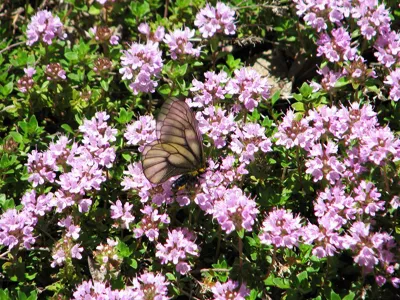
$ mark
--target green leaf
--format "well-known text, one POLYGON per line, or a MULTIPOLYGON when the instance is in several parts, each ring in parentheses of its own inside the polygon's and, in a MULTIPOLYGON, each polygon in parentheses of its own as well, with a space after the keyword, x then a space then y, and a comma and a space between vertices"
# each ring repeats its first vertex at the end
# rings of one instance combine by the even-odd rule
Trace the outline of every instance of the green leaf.
POLYGON ((119 240, 118 241, 117 248, 118 252, 121 257, 129 257, 133 252, 123 241, 119 240))
POLYGON ((126 111, 123 107, 122 109, 121 107, 119 117, 114 118, 121 124, 125 124, 131 121, 131 120, 133 116, 133 112, 130 112, 126 111))
POLYGON ((239 230, 236 231, 239 237, 239 238, 243 239, 244 238, 245 230, 243 229, 239 230))
POLYGON ((272 106, 274 106, 276 102, 280 99, 280 91, 276 91, 278 92, 275 92, 273 96, 271 98, 271 102, 272 106))
POLYGON ((32 115, 29 121, 29 129, 31 133, 33 133, 37 131, 38 127, 38 122, 35 115, 32 115))
POLYGON ((342 299, 345 300, 353 300, 355 297, 355 293, 351 291, 349 291, 348 295, 347 295, 342 299))
POLYGON ((167 273, 165 274, 169 281, 173 281, 172 282, 176 280, 176 276, 175 278, 174 274, 171 273, 167 273))
POLYGON ((72 134, 73 135, 75 134, 73 129, 67 124, 62 124, 61 127, 62 128, 67 132, 72 134))
POLYGON ((330 295, 330 299, 333 300, 341 300, 341 299, 340 295, 336 293, 332 290, 330 295))
POLYGON ((13 88, 13 83, 11 80, 10 82, 3 86, 3 89, 2 87, 1 91, 4 96, 7 96, 12 92, 13 88))
POLYGON ((101 86, 107 93, 109 89, 109 83, 104 80, 101 80, 100 83, 101 86))
POLYGON ((138 265, 137 260, 133 259, 130 259, 129 264, 133 269, 137 269, 138 267, 138 265))
POLYGON ((285 278, 275 278, 272 280, 275 286, 282 289, 289 289, 290 287, 290 280, 285 278))
POLYGON ((163 95, 170 95, 171 91, 171 89, 169 85, 167 84, 165 84, 161 86, 157 89, 160 94, 163 95))
POLYGON ((97 4, 93 5, 91 5, 89 9, 89 14, 92 15, 99 15, 101 12, 101 7, 97 6, 97 4))
POLYGON ((294 103, 291 105, 294 110, 298 112, 304 112, 305 110, 304 104, 300 102, 295 102, 297 103, 294 103))
POLYGON ((296 276, 300 284, 304 281, 308 279, 308 275, 307 271, 304 271, 300 273, 296 276))
POLYGON ((300 88, 299 90, 302 95, 302 96, 307 98, 308 97, 312 94, 313 90, 313 88, 308 84, 304 82, 300 88))
POLYGON ((23 137, 20 133, 13 131, 8 134, 13 138, 15 142, 20 143, 24 142, 23 141, 23 137))
POLYGON ((70 61, 76 61, 80 60, 78 58, 78 54, 74 52, 67 52, 64 54, 66 58, 70 61))

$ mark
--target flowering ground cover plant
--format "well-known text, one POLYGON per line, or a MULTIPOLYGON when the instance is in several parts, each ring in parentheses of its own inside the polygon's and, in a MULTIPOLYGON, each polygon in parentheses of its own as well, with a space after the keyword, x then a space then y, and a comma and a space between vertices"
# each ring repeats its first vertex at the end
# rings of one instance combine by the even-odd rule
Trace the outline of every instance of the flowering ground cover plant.
POLYGON ((0 213, 0 299, 400 299, 399 241, 400 165, 400 107, 400 33, 398 29, 400 10, 396 1, 333 1, 329 0, 249 1, 137 1, 119 0, 9 1, 0 2, 0 213), (145 161, 149 146, 163 147, 161 153, 167 155, 161 115, 174 97, 181 102, 186 119, 173 130, 184 149, 196 156, 196 149, 204 155, 204 169, 193 181, 176 190, 176 179, 185 172, 180 159, 173 163, 175 169, 161 180, 155 180, 145 161), (191 148, 195 134, 198 145, 191 148))

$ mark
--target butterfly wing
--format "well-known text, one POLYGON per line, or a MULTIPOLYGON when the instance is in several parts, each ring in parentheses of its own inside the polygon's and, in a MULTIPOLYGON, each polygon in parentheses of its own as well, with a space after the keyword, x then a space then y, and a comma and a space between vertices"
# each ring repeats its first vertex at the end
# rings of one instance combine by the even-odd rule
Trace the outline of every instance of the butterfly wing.
POLYGON ((142 157, 143 170, 146 177, 149 181, 155 184, 163 183, 171 177, 195 171, 202 167, 204 161, 202 136, 198 128, 198 123, 191 109, 186 103, 175 98, 170 98, 163 105, 157 119, 156 131, 157 135, 157 140, 145 146, 142 157))
POLYGON ((144 174, 149 181, 155 184, 163 183, 171 177, 194 171, 198 168, 197 162, 191 151, 181 145, 174 143, 161 143, 156 140, 144 148, 143 155, 144 158, 142 162, 144 174))
POLYGON ((186 103, 175 98, 169 98, 162 107, 157 119, 157 125, 156 130, 158 139, 162 143, 172 143, 180 145, 192 153, 196 161, 192 163, 198 166, 202 166, 204 161, 203 152, 203 143, 202 136, 199 130, 197 120, 193 112, 186 103))

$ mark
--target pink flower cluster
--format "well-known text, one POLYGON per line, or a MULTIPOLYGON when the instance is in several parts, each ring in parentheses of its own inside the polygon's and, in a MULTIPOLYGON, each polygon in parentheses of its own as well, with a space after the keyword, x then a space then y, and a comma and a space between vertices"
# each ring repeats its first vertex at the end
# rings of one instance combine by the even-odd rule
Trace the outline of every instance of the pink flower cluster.
POLYGON ((317 56, 324 56, 331 62, 348 61, 352 61, 356 57, 356 53, 357 49, 355 47, 351 48, 351 39, 350 34, 342 27, 332 30, 331 33, 332 37, 330 37, 328 33, 322 33, 317 43, 318 46, 317 51, 317 56))
POLYGON ((364 165, 370 163, 380 166, 400 159, 400 140, 396 138, 388 127, 380 127, 375 114, 369 104, 362 107, 355 103, 349 108, 344 107, 340 108, 323 106, 316 110, 309 111, 309 117, 296 121, 293 112, 288 112, 279 126, 276 136, 278 145, 283 145, 288 148, 299 146, 306 151, 309 157, 306 163, 307 168, 306 172, 313 175, 315 181, 326 179, 332 184, 344 177, 349 178, 358 177, 365 170, 364 165), (327 136, 331 139, 322 144, 322 139, 326 140, 327 136))
MULTIPOLYGON (((398 286, 400 279, 394 277, 393 267, 396 260, 394 251, 395 246, 393 237, 384 232, 373 232, 370 224, 374 224, 374 218, 378 214, 386 212, 385 204, 377 187, 371 182, 364 179, 365 174, 370 171, 371 167, 380 168, 400 159, 400 140, 396 138, 389 128, 380 126, 371 105, 361 105, 354 103, 348 108, 344 107, 339 108, 323 106, 318 109, 309 111, 305 118, 297 119, 293 112, 289 111, 278 128, 276 136, 278 145, 283 145, 287 148, 297 147, 304 150, 308 158, 305 163, 306 173, 310 174, 315 181, 321 181, 327 186, 323 192, 319 192, 314 207, 317 224, 308 224, 299 229, 299 220, 294 228, 299 230, 295 238, 300 237, 305 243, 314 245, 313 254, 319 257, 332 256, 342 250, 352 250, 355 262, 364 268, 367 273, 374 271, 378 284, 390 280, 394 286, 398 286), (364 220, 363 224, 357 220, 364 220)), ((285 235, 279 234, 280 239, 285 235)), ((280 232, 276 229, 271 231, 280 232)), ((379 227, 374 230, 379 231, 379 227)))
POLYGON ((157 138, 155 130, 156 128, 156 122, 153 116, 140 116, 138 120, 128 125, 124 134, 124 136, 127 141, 127 145, 139 145, 139 151, 142 152, 145 146, 153 141, 157 138))
POLYGON ((123 74, 122 79, 126 79, 131 80, 130 87, 136 96, 139 92, 153 93, 158 84, 156 80, 161 72, 163 66, 162 57, 162 53, 158 46, 157 42, 148 41, 145 45, 137 43, 133 43, 128 50, 122 50, 123 54, 121 57, 121 62, 122 68, 119 69, 120 74, 123 74))
MULTIPOLYGON (((103 174, 103 168, 110 168, 115 158, 115 151, 109 144, 115 140, 116 130, 108 126, 106 122, 109 116, 103 112, 98 112, 92 120, 85 120, 79 129, 83 134, 82 145, 74 142, 70 149, 68 137, 62 136, 55 142, 50 143, 48 150, 41 152, 34 150, 29 154, 27 165, 29 176, 28 180, 35 187, 48 183, 52 183, 55 191, 38 196, 34 190, 26 193, 21 200, 23 207, 21 211, 11 210, 6 211, 0 218, 0 236, 1 244, 9 246, 10 249, 22 243, 26 249, 36 241, 32 233, 38 217, 43 217, 55 207, 56 213, 61 213, 70 206, 77 205, 80 212, 87 212, 91 204, 91 199, 86 196, 88 192, 100 189, 100 184, 107 179, 103 174)), ((57 266, 65 260, 66 252, 71 251, 72 257, 80 258, 80 248, 71 241, 78 239, 80 229, 78 225, 74 225, 70 216, 69 216, 59 222, 59 226, 65 229, 64 237, 65 241, 58 246, 53 257, 57 266)))
POLYGON ((185 26, 184 30, 178 29, 169 34, 165 35, 164 41, 168 46, 170 50, 171 59, 175 60, 183 58, 189 56, 198 57, 200 54, 200 48, 194 48, 192 42, 191 44, 190 39, 194 37, 195 33, 195 29, 191 30, 185 26))
POLYGON ((170 285, 162 274, 145 273, 132 280, 132 286, 128 286, 123 290, 112 290, 110 286, 106 283, 95 281, 84 281, 78 286, 73 294, 74 299, 78 300, 85 299, 110 299, 119 300, 142 299, 146 299, 165 300, 169 299, 167 286, 170 285))
POLYGON ((195 239, 195 235, 189 231, 185 228, 178 228, 174 229, 168 233, 168 237, 164 245, 160 243, 156 245, 157 252, 156 253, 156 257, 160 258, 162 264, 167 264, 171 261, 176 267, 176 271, 182 274, 182 275, 188 273, 191 269, 190 263, 186 262, 188 256, 199 256, 200 251, 198 246, 194 243, 195 239))
POLYGON ((223 230, 228 234, 235 230, 239 231, 243 229, 247 231, 251 231, 255 221, 255 219, 259 211, 256 207, 256 202, 244 195, 242 190, 236 187, 225 191, 221 200, 215 201, 213 209, 213 216, 218 222, 223 230))
POLYGON ((163 26, 159 26, 154 33, 153 31, 152 33, 150 26, 146 23, 142 23, 138 26, 138 30, 146 39, 147 40, 155 42, 160 42, 163 40, 165 33, 165 29, 163 26))
POLYGON ((133 230, 135 238, 139 238, 144 235, 151 241, 158 240, 159 234, 159 228, 164 224, 170 224, 170 219, 167 213, 160 214, 158 210, 147 204, 141 211, 143 215, 140 222, 137 227, 133 230))
MULTIPOLYGON (((318 42, 318 56, 324 55, 330 62, 344 63, 344 69, 338 73, 344 75, 351 74, 350 80, 356 78, 359 80, 362 74, 370 77, 375 77, 375 70, 368 71, 366 67, 366 61, 361 57, 357 56, 358 49, 350 45, 351 40, 350 36, 343 27, 346 20, 352 18, 357 24, 364 41, 360 41, 360 44, 370 45, 375 50, 374 54, 380 64, 388 68, 381 70, 387 75, 385 84, 389 85, 390 89, 389 97, 396 102, 400 99, 399 85, 400 86, 398 71, 391 69, 399 60, 400 54, 400 33, 391 29, 390 11, 385 6, 385 4, 379 4, 378 0, 360 1, 353 2, 349 1, 340 1, 324 0, 320 1, 308 0, 294 0, 297 10, 297 14, 303 17, 307 24, 314 28, 319 32, 323 32, 318 42), (357 71, 348 72, 349 62, 358 58, 357 71), (329 22, 333 25, 339 28, 332 29, 331 33, 325 32, 332 26, 328 26, 329 22)), ((328 71, 324 71, 323 74, 325 81, 336 82, 337 78, 327 79, 328 71)), ((324 90, 329 91, 329 88, 325 87, 324 90)), ((334 75, 333 71, 328 74, 334 75)))
POLYGON ((53 17, 50 11, 42 10, 37 12, 32 18, 27 28, 27 39, 28 37, 27 45, 31 46, 36 42, 40 40, 48 44, 52 44, 53 39, 57 37, 60 39, 66 38, 66 34, 63 31, 63 25, 60 20, 58 16, 53 17))
POLYGON ((202 107, 206 105, 212 104, 217 101, 223 100, 225 97, 226 91, 223 86, 228 82, 228 76, 226 72, 222 71, 217 74, 214 72, 208 71, 204 73, 204 83, 194 78, 192 82, 193 87, 190 89, 192 92, 196 92, 193 101, 188 105, 195 107, 202 107))
POLYGON ((2 214, 0 218, 0 245, 7 246, 9 250, 22 244, 24 248, 29 249, 35 243, 36 239, 33 235, 33 231, 35 226, 37 222, 37 218, 28 211, 24 210, 18 211, 15 209, 9 209, 2 214))
POLYGON ((17 81, 17 86, 19 90, 23 93, 27 93, 31 90, 35 83, 32 77, 36 72, 36 70, 32 67, 26 67, 28 68, 24 68, 24 73, 26 74, 17 81))
POLYGON ((107 238, 107 244, 101 244, 96 247, 96 251, 93 251, 93 255, 99 267, 99 270, 104 276, 107 279, 115 278, 120 271, 120 266, 122 262, 122 258, 118 254, 118 248, 117 250, 118 241, 107 238))
POLYGON ((252 112, 258 105, 260 98, 267 99, 270 95, 269 85, 266 78, 262 78, 259 73, 255 70, 251 68, 242 68, 234 72, 235 76, 228 83, 225 88, 227 93, 233 95, 237 95, 240 102, 244 104, 244 106, 248 111, 252 112))
POLYGON ((302 230, 301 219, 299 216, 294 217, 293 214, 288 212, 283 209, 275 209, 267 215, 262 225, 261 232, 259 236, 261 243, 269 245, 273 245, 278 248, 280 247, 293 248, 293 246, 297 246, 300 238, 302 234, 302 230))
POLYGON ((227 282, 222 284, 219 282, 216 283, 214 287, 212 287, 213 299, 216 300, 223 300, 230 299, 241 300, 245 300, 245 297, 249 295, 250 293, 249 288, 248 290, 246 286, 243 282, 239 287, 239 283, 235 281, 229 280, 227 282))
POLYGON ((128 202, 126 202, 123 206, 121 201, 117 200, 114 205, 113 203, 110 208, 111 212, 111 218, 119 221, 119 224, 115 225, 115 227, 120 227, 124 229, 129 228, 131 223, 133 223, 133 222, 135 218, 131 213, 133 205, 128 202))
POLYGON ((97 27, 99 26, 95 26, 89 29, 89 35, 95 39, 98 43, 108 42, 112 45, 118 45, 120 37, 117 35, 113 34, 112 30, 110 28, 103 26, 97 27))
POLYGON ((215 7, 214 7, 207 3, 205 8, 201 9, 196 16, 194 24, 198 27, 200 32, 204 38, 208 38, 213 36, 218 33, 223 33, 227 35, 231 35, 235 34, 236 30, 235 19, 235 11, 223 3, 218 1, 215 7))

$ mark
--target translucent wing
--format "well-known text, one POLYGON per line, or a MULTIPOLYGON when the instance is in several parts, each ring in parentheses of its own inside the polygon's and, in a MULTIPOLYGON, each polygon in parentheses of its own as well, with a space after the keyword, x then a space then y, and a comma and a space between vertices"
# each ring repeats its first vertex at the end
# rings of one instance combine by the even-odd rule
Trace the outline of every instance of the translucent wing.
POLYGON ((143 153, 144 158, 142 162, 144 174, 149 181, 155 184, 163 183, 171 177, 182 174, 191 172, 196 170, 200 167, 196 164, 196 160, 192 153, 182 146, 174 143, 160 143, 157 141, 154 142, 146 146, 143 153))
POLYGON ((157 184, 163 183, 171 177, 195 171, 203 166, 203 153, 202 136, 198 129, 198 124, 192 111, 186 103, 175 98, 171 98, 165 102, 157 118, 157 125, 156 129, 157 135, 157 140, 145 146, 142 158, 143 170, 146 177, 150 182, 157 184))
POLYGON ((202 136, 198 128, 198 123, 193 112, 187 104, 183 101, 178 100, 175 98, 169 98, 162 107, 157 119, 157 128, 156 128, 158 140, 162 143, 176 143, 188 149, 196 159, 198 165, 203 165, 203 145, 202 136))

